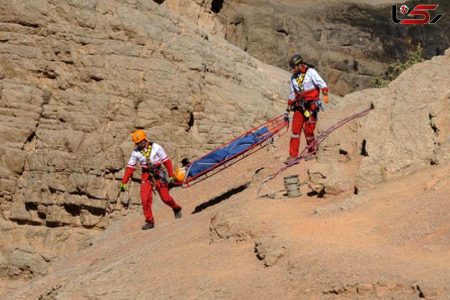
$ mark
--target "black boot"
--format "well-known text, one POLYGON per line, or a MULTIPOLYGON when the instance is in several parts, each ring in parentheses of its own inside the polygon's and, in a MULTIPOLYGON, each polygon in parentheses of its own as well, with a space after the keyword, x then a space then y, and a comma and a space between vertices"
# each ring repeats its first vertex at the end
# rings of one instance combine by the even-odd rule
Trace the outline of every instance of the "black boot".
POLYGON ((142 230, 146 230, 153 229, 155 227, 154 222, 150 222, 146 221, 146 222, 142 227, 141 226, 142 230))
POLYGON ((174 215, 175 218, 178 219, 182 217, 182 209, 181 207, 179 208, 175 208, 173 209, 174 215))

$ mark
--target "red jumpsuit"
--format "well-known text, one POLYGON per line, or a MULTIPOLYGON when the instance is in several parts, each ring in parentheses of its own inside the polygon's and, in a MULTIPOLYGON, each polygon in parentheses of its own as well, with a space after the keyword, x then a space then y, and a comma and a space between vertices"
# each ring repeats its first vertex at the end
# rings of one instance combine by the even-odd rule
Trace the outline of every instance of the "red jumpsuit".
POLYGON ((146 222, 154 223, 154 219, 152 211, 152 183, 153 183, 162 201, 173 209, 176 210, 181 208, 170 195, 168 185, 163 178, 162 163, 166 167, 169 177, 173 177, 174 175, 172 163, 161 146, 155 143, 150 143, 143 150, 135 149, 132 153, 127 165, 124 176, 122 180, 123 185, 127 183, 131 177, 135 169, 136 163, 139 162, 142 168, 141 183, 141 189, 140 193, 141 197, 141 201, 146 222))
POLYGON ((301 132, 304 131, 306 142, 309 147, 308 152, 312 155, 316 155, 316 145, 311 145, 314 143, 315 139, 314 133, 316 124, 317 112, 313 113, 309 118, 306 118, 302 110, 295 110, 293 115, 292 128, 292 133, 290 143, 289 154, 291 158, 296 158, 299 153, 301 132))
POLYGON ((291 77, 290 93, 288 103, 294 111, 292 126, 292 132, 289 151, 290 158, 296 158, 299 154, 301 132, 304 130, 307 146, 311 146, 307 151, 314 156, 316 153, 316 148, 314 132, 316 126, 318 110, 318 103, 321 89, 323 94, 328 94, 328 89, 326 84, 314 68, 308 68, 303 72, 296 74, 291 77), (310 116, 305 116, 305 111, 307 110, 310 116))

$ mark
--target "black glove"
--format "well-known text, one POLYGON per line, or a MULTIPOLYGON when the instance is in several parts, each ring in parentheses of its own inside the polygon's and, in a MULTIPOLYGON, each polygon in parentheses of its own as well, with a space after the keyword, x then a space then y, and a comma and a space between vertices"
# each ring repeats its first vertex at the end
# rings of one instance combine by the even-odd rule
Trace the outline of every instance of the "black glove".
POLYGON ((284 117, 283 118, 285 122, 289 122, 290 118, 289 120, 289 114, 287 111, 285 114, 284 112, 284 117))

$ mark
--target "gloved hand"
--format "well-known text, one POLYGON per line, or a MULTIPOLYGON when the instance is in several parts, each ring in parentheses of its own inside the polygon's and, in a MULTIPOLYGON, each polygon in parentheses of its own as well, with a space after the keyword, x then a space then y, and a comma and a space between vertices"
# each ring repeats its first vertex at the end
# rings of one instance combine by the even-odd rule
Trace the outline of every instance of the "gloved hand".
POLYGON ((289 120, 289 114, 287 111, 285 114, 284 112, 284 117, 283 118, 285 122, 289 122, 290 118, 289 120))
POLYGON ((329 98, 328 93, 327 95, 323 95, 323 100, 325 104, 328 104, 329 100, 329 98))
POLYGON ((126 191, 126 184, 122 183, 120 183, 119 188, 120 192, 122 192, 126 191))

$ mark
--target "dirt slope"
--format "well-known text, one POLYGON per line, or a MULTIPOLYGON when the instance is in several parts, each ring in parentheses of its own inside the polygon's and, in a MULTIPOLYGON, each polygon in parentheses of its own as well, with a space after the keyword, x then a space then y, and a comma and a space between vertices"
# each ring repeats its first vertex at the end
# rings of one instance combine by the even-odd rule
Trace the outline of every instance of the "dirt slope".
POLYGON ((142 217, 139 213, 125 217, 92 240, 92 245, 71 257, 63 258, 53 265, 47 276, 33 280, 27 287, 7 291, 1 299, 28 299, 42 295, 42 299, 137 299, 207 298, 240 299, 246 297, 268 299, 278 298, 295 299, 307 297, 332 298, 376 298, 414 299, 420 297, 446 299, 450 285, 450 225, 446 217, 450 207, 450 164, 446 164, 421 170, 395 182, 385 183, 358 195, 345 195, 322 198, 306 196, 307 189, 304 185, 302 197, 270 199, 262 195, 282 189, 283 176, 298 174, 304 181, 306 168, 315 162, 303 163, 290 169, 260 189, 260 180, 279 168, 281 159, 286 149, 288 138, 286 134, 270 148, 262 150, 198 185, 186 190, 178 189, 173 194, 184 206, 184 219, 174 221, 170 210, 160 204, 156 206, 157 228, 149 232, 141 232, 142 217), (251 182, 247 188, 215 205, 208 206, 196 214, 191 214, 197 206, 247 182, 251 182), (261 167, 265 168, 252 176, 261 167))

